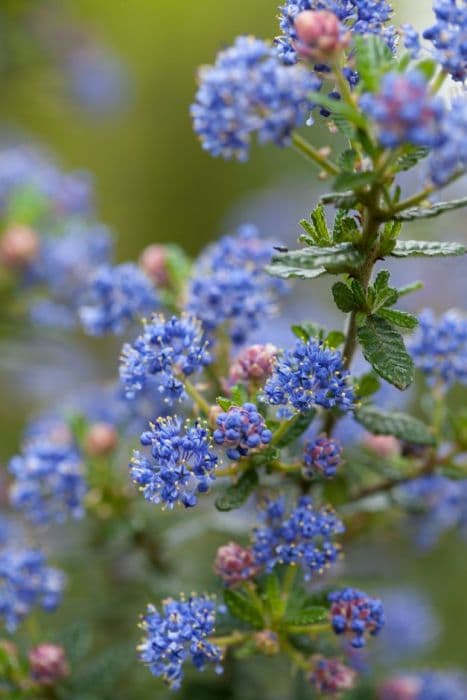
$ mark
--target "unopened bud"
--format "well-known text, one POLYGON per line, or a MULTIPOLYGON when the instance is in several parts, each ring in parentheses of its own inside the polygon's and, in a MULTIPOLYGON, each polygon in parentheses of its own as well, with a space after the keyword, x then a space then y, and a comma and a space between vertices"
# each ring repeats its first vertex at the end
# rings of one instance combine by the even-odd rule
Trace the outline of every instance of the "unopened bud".
POLYGON ((118 440, 118 435, 116 429, 112 424, 104 422, 99 422, 90 426, 85 439, 85 448, 87 453, 92 456, 103 456, 112 452, 116 447, 118 440))
POLYGON ((38 236, 36 232, 28 226, 20 225, 14 225, 5 232, 0 240, 0 263, 9 269, 18 270, 24 268, 35 260, 39 252, 40 245, 38 236))
POLYGON ((39 685, 50 686, 69 675, 69 667, 64 650, 61 646, 45 643, 36 647, 29 652, 29 659, 32 677, 39 685))
POLYGON ((217 552, 214 567, 215 573, 220 576, 226 585, 230 586, 253 577, 259 570, 257 565, 255 564, 253 552, 249 549, 245 548, 233 541, 228 544, 220 547, 217 552))
POLYGON ((254 639, 257 649, 262 653, 268 656, 273 656, 279 653, 280 649, 279 639, 276 633, 270 630, 263 630, 254 634, 254 639))
POLYGON ((165 247, 157 244, 151 244, 145 248, 141 254, 139 262, 142 269, 145 273, 154 283, 157 287, 165 287, 168 283, 167 254, 165 247))
POLYGON ((337 16, 332 12, 325 10, 308 10, 298 14, 295 20, 294 24, 297 36, 295 47, 298 53, 303 57, 318 61, 324 61, 332 55, 344 48, 348 43, 348 36, 344 33, 343 28, 337 16))
POLYGON ((263 383, 272 375, 277 349, 274 345, 268 343, 264 345, 258 344, 246 348, 234 361, 230 370, 229 377, 229 382, 233 385, 239 382, 248 382, 263 383))
POLYGON ((399 456, 401 451, 399 440, 393 436, 389 435, 381 435, 367 434, 363 439, 363 446, 376 455, 382 458, 389 458, 399 456))
POLYGON ((383 682, 379 687, 377 693, 378 700, 418 700, 420 689, 420 682, 417 678, 408 676, 401 676, 401 677, 389 679, 383 682))
POLYGON ((342 693, 354 688, 356 680, 356 672, 352 669, 334 658, 326 658, 319 655, 315 655, 311 657, 312 669, 308 679, 318 692, 327 695, 332 695, 337 697, 342 693))

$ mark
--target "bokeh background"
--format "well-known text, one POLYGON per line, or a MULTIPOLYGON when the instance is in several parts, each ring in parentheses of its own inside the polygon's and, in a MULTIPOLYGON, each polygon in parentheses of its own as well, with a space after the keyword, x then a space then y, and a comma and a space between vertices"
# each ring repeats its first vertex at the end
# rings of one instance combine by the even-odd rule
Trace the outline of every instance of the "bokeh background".
MULTIPOLYGON (((115 230, 119 260, 134 259, 148 243, 176 241, 194 256, 204 244, 244 221, 254 221, 268 237, 291 241, 297 236, 297 223, 312 207, 318 193, 326 188, 296 153, 271 147, 253 149, 252 159, 243 165, 214 160, 202 151, 190 128, 189 105, 194 95, 196 66, 212 61, 216 51, 242 32, 269 38, 277 33, 276 4, 273 0, 170 2, 163 0, 56 0, 2 0, 0 7, 0 130, 5 136, 40 144, 52 152, 66 169, 87 169, 94 177, 100 218, 115 230), (79 80, 63 70, 63 51, 69 41, 85 43, 97 56, 97 63, 82 64, 79 80), (99 71, 99 55, 108 68, 99 71)), ((108 634, 128 641, 130 651, 121 651, 129 659, 113 697, 124 700, 165 696, 159 683, 134 661, 132 646, 138 634, 133 622, 151 594, 181 590, 182 582, 196 589, 211 581, 209 569, 186 556, 188 549, 196 551, 196 538, 184 540, 185 522, 167 519, 160 522, 161 536, 174 539, 180 567, 176 578, 168 574, 141 582, 138 559, 128 559, 112 581, 102 582, 102 552, 87 556, 85 570, 70 559, 72 589, 58 618, 46 622, 55 631, 61 621, 71 625, 74 618, 89 613, 91 602, 98 610, 99 644, 105 649, 108 634), (127 616, 117 615, 111 600, 118 587, 117 606, 127 606, 127 616)), ((404 585, 419 587, 435 609, 441 632, 422 662, 467 669, 467 643, 465 635, 467 570, 466 545, 449 536, 430 554, 418 555, 403 539, 394 534, 381 540, 360 541, 354 555, 349 554, 379 586, 404 585)), ((29 396, 26 390, 14 391, 18 367, 3 361, 0 458, 5 461, 14 451, 22 423, 50 393, 51 386, 41 386, 29 396)), ((395 270, 401 281, 407 281, 407 276, 427 279, 428 287, 413 303, 415 307, 429 304, 441 309, 454 305, 467 290, 460 261, 395 270)), ((302 286, 297 294, 299 315, 326 321, 325 285, 302 286)), ((441 237, 436 222, 413 228, 410 234, 461 239, 465 234, 461 214, 445 217, 441 237)), ((431 0, 397 3, 400 20, 426 27, 431 13, 431 0)), ((258 671, 249 670, 232 679, 233 696, 247 700, 263 691, 258 671)), ((188 698, 230 697, 225 684, 221 691, 215 686, 190 687, 188 698)), ((51 348, 35 348, 45 365, 56 362, 51 348)), ((21 347, 21 373, 31 371, 28 347, 21 347)), ((77 534, 71 531, 64 549, 81 546, 77 534)), ((267 697, 286 700, 288 691, 278 686, 267 697)), ((313 141, 324 144, 327 133, 317 130, 313 141)), ((48 375, 41 381, 60 382, 56 375, 48 375)), ((214 534, 212 543, 202 545, 212 551, 217 541, 214 534)), ((104 367, 110 377, 116 367, 104 367)), ((110 657, 102 666, 112 669, 110 657)), ((291 697, 301 697, 297 689, 291 697)))

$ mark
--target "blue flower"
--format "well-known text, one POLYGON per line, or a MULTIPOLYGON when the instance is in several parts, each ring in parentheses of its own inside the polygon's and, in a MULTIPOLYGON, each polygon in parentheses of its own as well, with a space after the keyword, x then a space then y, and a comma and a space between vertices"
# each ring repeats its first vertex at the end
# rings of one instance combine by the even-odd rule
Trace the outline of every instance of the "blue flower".
POLYGON ((467 76, 467 43, 466 39, 467 29, 467 6, 464 0, 460 0, 460 7, 456 0, 435 0, 433 7, 436 18, 435 24, 423 32, 423 37, 433 43, 436 59, 455 81, 464 82, 467 76))
POLYGON ((419 316, 419 327, 413 337, 409 340, 408 348, 414 360, 416 367, 422 371, 431 385, 437 384, 446 387, 458 382, 463 384, 467 383, 467 317, 456 310, 450 310, 446 312, 437 319, 432 310, 425 310, 419 316))
POLYGON ((442 141, 441 132, 441 123, 444 116, 444 106, 441 99, 430 94, 429 87, 425 78, 421 72, 415 69, 403 74, 395 72, 386 73, 382 78, 379 93, 375 94, 366 93, 360 97, 360 107, 375 123, 379 141, 385 147, 392 148, 409 143, 414 145, 426 147, 435 147, 440 145, 442 141))
POLYGON ((439 187, 444 186, 454 176, 463 172, 467 169, 467 140, 465 136, 467 129, 467 97, 463 95, 453 100, 451 108, 445 115, 441 123, 441 132, 440 143, 432 153, 429 160, 429 171, 432 182, 439 187))
POLYGON ((408 673, 394 676, 384 681, 380 686, 380 694, 381 700, 425 700, 464 700, 467 696, 467 675, 452 671, 430 671, 418 673, 408 673))
POLYGON ((260 239, 256 226, 246 225, 239 228, 235 236, 226 236, 207 248, 196 263, 189 287, 186 308, 201 320, 206 331, 211 332, 222 326, 226 327, 233 343, 238 345, 244 343, 249 333, 258 328, 261 322, 274 315, 277 307, 277 297, 288 289, 282 281, 270 277, 264 270, 264 266, 270 261, 273 251, 273 242, 260 239))
POLYGON ((233 46, 220 52, 214 65, 202 68, 199 73, 199 87, 191 112, 195 131, 201 141, 203 148, 214 156, 244 161, 248 159, 253 134, 257 133, 260 144, 271 141, 280 146, 288 145, 291 133, 295 128, 304 124, 312 106, 307 94, 320 88, 320 82, 315 75, 301 66, 288 68, 280 63, 273 48, 268 43, 251 37, 243 36, 237 38, 233 46))
POLYGON ((280 13, 279 17, 282 34, 276 41, 280 58, 287 65, 294 64, 299 60, 295 47, 297 36, 295 28, 295 19, 301 12, 309 10, 327 10, 335 14, 343 25, 354 34, 381 36, 394 52, 396 43, 395 38, 395 30, 393 26, 387 24, 391 18, 393 10, 390 4, 384 0, 288 0, 280 8, 280 13))
POLYGON ((405 49, 408 51, 412 58, 417 58, 421 50, 420 40, 420 36, 414 27, 410 24, 403 24, 400 29, 402 36, 405 49))
POLYGON ((207 342, 200 322, 192 316, 183 313, 180 318, 174 317, 167 320, 161 315, 154 315, 150 321, 144 321, 143 333, 131 344, 124 344, 120 369, 121 382, 127 397, 131 400, 146 387, 152 379, 158 392, 169 402, 184 397, 183 378, 190 376, 211 363, 211 357, 207 350, 207 342))
POLYGON ((385 623, 383 606, 380 600, 372 598, 357 589, 347 588, 342 590, 330 593, 328 597, 331 604, 331 623, 336 634, 350 636, 351 647, 360 648, 366 645, 366 635, 376 636, 382 629, 385 623))
POLYGON ((287 516, 283 497, 268 503, 261 516, 264 522, 263 526, 255 528, 252 535, 252 548, 256 563, 265 567, 270 572, 277 564, 300 565, 303 569, 306 581, 316 574, 322 574, 324 570, 338 559, 341 547, 333 542, 334 537, 344 532, 343 524, 330 509, 323 508, 319 509, 313 507, 312 498, 304 496, 287 516))
POLYGON ((80 518, 83 514, 83 500, 87 491, 82 460, 68 428, 64 422, 52 419, 35 424, 28 432, 21 453, 10 460, 9 470, 14 479, 10 491, 10 499, 12 506, 21 511, 36 525, 64 522, 68 517, 80 518))
POLYGON ((418 526, 416 537, 418 545, 424 549, 432 547, 446 531, 455 528, 467 535, 467 479, 457 480, 452 480, 446 477, 434 474, 421 477, 401 486, 398 492, 400 498, 406 507, 413 511, 413 517, 418 526))
POLYGON ((217 428, 213 434, 214 442, 219 445, 227 446, 226 453, 229 459, 236 460, 248 455, 250 451, 266 445, 271 441, 272 433, 266 426, 264 418, 258 412, 256 405, 246 402, 242 407, 236 406, 231 406, 228 411, 220 414, 217 418, 217 428))
POLYGON ((150 424, 150 430, 141 434, 141 445, 150 448, 149 456, 135 449, 130 465, 130 473, 133 480, 141 489, 146 500, 156 503, 162 502, 171 508, 179 502, 186 507, 193 507, 197 502, 196 493, 206 493, 215 477, 215 469, 217 465, 217 456, 211 449, 211 443, 208 429, 198 422, 193 425, 187 425, 184 432, 179 418, 158 418, 154 424, 150 424))
POLYGON ((207 664, 215 664, 217 672, 221 671, 220 663, 222 659, 222 650, 210 642, 209 637, 215 630, 216 605, 214 600, 204 595, 193 596, 186 600, 182 597, 179 601, 172 599, 164 600, 161 613, 152 605, 148 606, 147 613, 142 618, 141 626, 145 635, 138 649, 141 661, 148 666, 154 676, 162 677, 169 687, 175 690, 179 688, 184 675, 183 666, 186 661, 190 660, 197 670, 203 670, 207 664))
POLYGON ((88 293, 79 310, 81 321, 87 333, 94 335, 102 335, 106 333, 120 334, 124 332, 130 323, 139 316, 153 311, 157 304, 157 298, 155 290, 151 282, 137 266, 131 263, 127 263, 112 267, 107 265, 99 268, 93 277, 88 293))
MULTIPOLYGON (((45 557, 39 550, 25 548, 18 542, 4 542, 0 532, 0 616, 9 632, 15 631, 19 624, 37 605, 48 611, 53 611, 59 603, 65 583, 65 577, 61 571, 47 566, 45 557)), ((2 529, 5 523, 0 523, 2 529)))
POLYGON ((285 352, 277 358, 275 369, 272 376, 267 382, 264 389, 265 399, 273 405, 291 406, 297 411, 304 412, 310 410, 313 406, 318 405, 328 409, 335 407, 345 412, 354 409, 355 397, 350 381, 350 373, 344 369, 341 353, 327 348, 323 344, 313 340, 305 342, 298 340, 294 348, 285 352))
POLYGON ((335 476, 338 468, 342 462, 342 447, 339 441, 332 438, 328 438, 325 434, 314 440, 306 443, 303 457, 304 465, 302 473, 305 478, 310 478, 320 475, 326 478, 331 478, 335 476))

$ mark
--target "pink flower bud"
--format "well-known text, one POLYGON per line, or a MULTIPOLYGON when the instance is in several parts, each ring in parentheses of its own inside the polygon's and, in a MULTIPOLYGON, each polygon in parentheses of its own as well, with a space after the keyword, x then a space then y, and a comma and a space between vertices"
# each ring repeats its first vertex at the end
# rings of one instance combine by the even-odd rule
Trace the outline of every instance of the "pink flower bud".
POLYGON ((401 676, 401 677, 389 679, 383 682, 379 687, 377 693, 378 700, 417 700, 420 690, 420 682, 417 678, 408 676, 401 676))
POLYGON ((279 639, 276 633, 270 630, 263 630, 254 634, 254 639, 257 649, 262 653, 268 656, 273 656, 279 653, 280 649, 279 639))
POLYGON ((239 382, 247 382, 264 383, 272 373, 277 352, 277 348, 271 344, 262 345, 257 344, 245 349, 234 361, 230 370, 229 379, 230 384, 233 385, 239 382))
POLYGON ((88 454, 92 456, 102 456, 111 453, 116 447, 118 440, 118 435, 115 427, 111 424, 103 422, 92 424, 89 429, 85 439, 85 448, 88 454))
POLYGON ((300 55, 304 57, 319 61, 324 61, 332 55, 343 49, 348 43, 348 36, 344 34, 343 28, 335 14, 326 10, 312 11, 314 10, 307 10, 297 15, 294 24, 297 36, 295 48, 300 55))
POLYGON ((309 676, 309 680, 319 693, 330 695, 337 697, 342 693, 354 688, 357 676, 355 671, 334 658, 327 658, 320 655, 311 656, 312 670, 309 676))
POLYGON ((32 649, 29 653, 29 659, 32 677, 39 685, 50 686, 69 675, 69 667, 64 650, 61 646, 45 643, 32 649))
POLYGON ((22 225, 14 225, 6 231, 0 240, 0 262, 6 267, 10 269, 17 270, 22 269, 35 260, 39 252, 40 243, 37 233, 29 227, 22 225))
POLYGON ((259 568, 255 563, 252 551, 234 542, 228 544, 220 547, 217 552, 214 567, 215 573, 220 576, 226 585, 230 586, 253 577, 258 572, 259 568))
POLYGON ((381 435, 367 434, 363 439, 363 445, 365 447, 376 455, 382 458, 388 458, 395 457, 400 455, 400 443, 398 439, 393 436, 387 435, 381 435))
POLYGON ((157 287, 165 287, 168 283, 167 256, 166 250, 164 246, 156 244, 151 244, 144 249, 140 257, 139 263, 141 268, 145 273, 154 283, 157 287))

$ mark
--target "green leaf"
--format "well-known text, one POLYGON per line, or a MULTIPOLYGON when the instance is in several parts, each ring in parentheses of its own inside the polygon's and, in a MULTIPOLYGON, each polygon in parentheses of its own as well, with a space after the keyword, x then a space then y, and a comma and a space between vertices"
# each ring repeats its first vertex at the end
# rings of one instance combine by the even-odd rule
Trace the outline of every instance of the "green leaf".
POLYGON ((228 511, 236 509, 242 506, 256 487, 258 483, 258 476, 255 470, 251 469, 243 473, 237 482, 228 486, 223 493, 218 496, 215 502, 216 508, 220 511, 228 511))
POLYGON ((33 225, 37 223, 41 218, 49 209, 49 201, 36 187, 26 186, 16 190, 9 198, 6 216, 7 221, 17 224, 33 225))
POLYGON ((396 289, 389 286, 390 273, 386 270, 381 270, 378 274, 372 288, 373 294, 373 298, 371 306, 372 311, 376 311, 385 306, 390 306, 398 301, 398 293, 396 289))
POLYGON ((365 309, 367 306, 367 299, 365 290, 362 284, 357 280, 353 279, 351 283, 351 287, 358 309, 365 309))
POLYGON ((292 332, 302 341, 307 342, 311 337, 321 339, 324 337, 325 329, 317 324, 310 322, 304 322, 299 325, 296 324, 291 326, 292 332))
POLYGON ((465 254, 466 250, 465 246, 459 243, 451 242, 430 241, 408 240, 397 242, 391 253, 392 256, 402 258, 416 256, 425 256, 429 257, 438 256, 457 256, 465 254))
POLYGON ((231 397, 234 404, 238 406, 241 406, 248 401, 248 394, 244 385, 242 384, 237 384, 232 387, 231 392, 231 397))
POLYGON ((310 215, 310 222, 304 219, 300 221, 300 224, 306 233, 300 237, 301 240, 305 239, 309 244, 323 247, 332 244, 332 239, 328 229, 324 209, 320 203, 310 215))
POLYGON ((424 288, 424 283, 421 281, 416 281, 414 282, 409 284, 402 287, 397 290, 399 298, 406 295, 424 288))
POLYGON ((392 435, 400 439, 410 443, 430 446, 436 444, 436 440, 433 434, 430 430, 423 422, 418 419, 403 413, 397 413, 386 412, 371 406, 362 406, 355 414, 356 420, 366 428, 370 432, 377 435, 392 435))
POLYGON ((357 154, 355 150, 351 148, 344 151, 339 157, 337 163, 341 169, 347 172, 353 172, 355 165, 357 154))
POLYGON ((396 162, 396 172, 407 171, 414 167, 420 160, 424 158, 429 154, 430 150, 425 147, 409 146, 406 151, 396 162))
POLYGON ((406 350, 402 336, 385 319, 373 316, 368 316, 366 324, 358 329, 358 338, 363 350, 364 357, 372 366, 376 373, 401 390, 405 389, 413 382, 414 368, 412 359, 406 350))
POLYGON ((355 135, 355 129, 352 123, 348 119, 343 116, 339 114, 334 113, 331 118, 337 128, 347 139, 352 140, 355 135))
POLYGON ((221 407, 224 412, 227 412, 232 405, 234 405, 234 403, 230 398, 222 397, 218 396, 216 399, 217 404, 221 407))
POLYGON ((415 68, 417 70, 423 74, 427 81, 430 81, 434 76, 438 67, 438 63, 434 60, 430 58, 426 58, 421 60, 416 63, 415 68))
POLYGON ((372 171, 366 171, 364 172, 354 173, 344 172, 340 173, 335 179, 334 186, 337 191, 350 190, 359 190, 373 183, 376 174, 372 171))
POLYGON ((366 121, 362 114, 356 108, 351 106, 347 103, 345 101, 330 97, 323 93, 311 91, 313 92, 308 93, 308 98, 318 106, 323 107, 331 113, 331 119, 338 115, 351 122, 364 128, 366 127, 366 121))
POLYGON ((289 419, 287 427, 281 434, 280 438, 275 441, 273 436, 274 445, 279 448, 283 448, 296 441, 308 428, 316 415, 316 409, 312 409, 304 413, 300 413, 289 419))
POLYGON ((337 348, 344 344, 346 339, 346 335, 341 331, 337 330, 334 330, 329 332, 325 339, 326 345, 333 349, 337 348))
POLYGON ((332 290, 333 297, 337 307, 345 313, 348 313, 359 308, 359 305, 351 289, 343 282, 339 281, 333 285, 332 290))
POLYGON ((357 393, 359 397, 363 398, 372 395, 377 392, 380 388, 380 382, 377 376, 374 373, 370 372, 363 375, 356 381, 357 389, 357 393))
POLYGON ((355 243, 360 239, 361 235, 360 231, 356 222, 352 217, 346 216, 346 211, 341 209, 338 212, 335 219, 333 233, 333 239, 334 243, 350 242, 355 243))
POLYGON ((170 286, 173 290, 180 291, 186 283, 186 280, 190 277, 192 265, 191 261, 181 247, 176 244, 168 244, 164 246, 166 259, 166 264, 170 286))
POLYGON ((244 595, 237 591, 227 588, 224 592, 224 602, 230 613, 236 618, 248 624, 257 629, 261 629, 264 627, 264 623, 261 614, 252 602, 244 595))
POLYGON ((354 37, 354 41, 356 56, 356 68, 359 74, 360 80, 360 84, 364 91, 372 92, 376 92, 379 86, 382 72, 389 70, 394 63, 394 59, 391 51, 384 40, 375 35, 368 35, 364 36, 358 35, 354 37))
POLYGON ((271 264, 265 267, 266 272, 271 275, 283 279, 293 279, 293 278, 305 280, 315 279, 327 273, 325 267, 319 267, 315 269, 305 269, 301 267, 273 261, 271 264))
POLYGON ((354 208, 358 201, 353 191, 348 191, 346 192, 334 192, 325 194, 320 197, 321 202, 326 205, 333 204, 337 207, 347 211, 350 209, 354 208))
POLYGON ((290 615, 287 615, 284 619, 285 626, 305 626, 323 623, 329 620, 329 612, 327 608, 322 606, 305 606, 300 610, 290 615))
POLYGON ((343 268, 343 272, 347 268, 352 268, 361 263, 363 259, 362 253, 349 243, 343 243, 326 247, 314 246, 310 246, 278 255, 273 257, 270 268, 277 264, 287 265, 305 270, 319 270, 331 266, 334 268, 339 267, 343 268))
POLYGON ((455 210, 467 206, 467 197, 466 197, 455 200, 434 204, 430 206, 410 208, 396 215, 392 218, 399 221, 411 221, 420 219, 433 218, 438 216, 447 211, 455 210))
POLYGON ((258 452, 254 454, 249 457, 250 464, 255 468, 263 466, 267 466, 270 462, 278 459, 279 455, 279 450, 272 446, 268 446, 270 447, 260 449, 258 452))
POLYGON ((276 574, 273 572, 267 576, 264 587, 264 591, 268 606, 271 612, 273 618, 281 617, 284 611, 285 602, 281 594, 281 589, 279 580, 276 574))
POLYGON ((381 316, 396 326, 410 330, 415 329, 419 324, 417 317, 405 311, 394 309, 383 308, 379 310, 378 315, 381 316))

